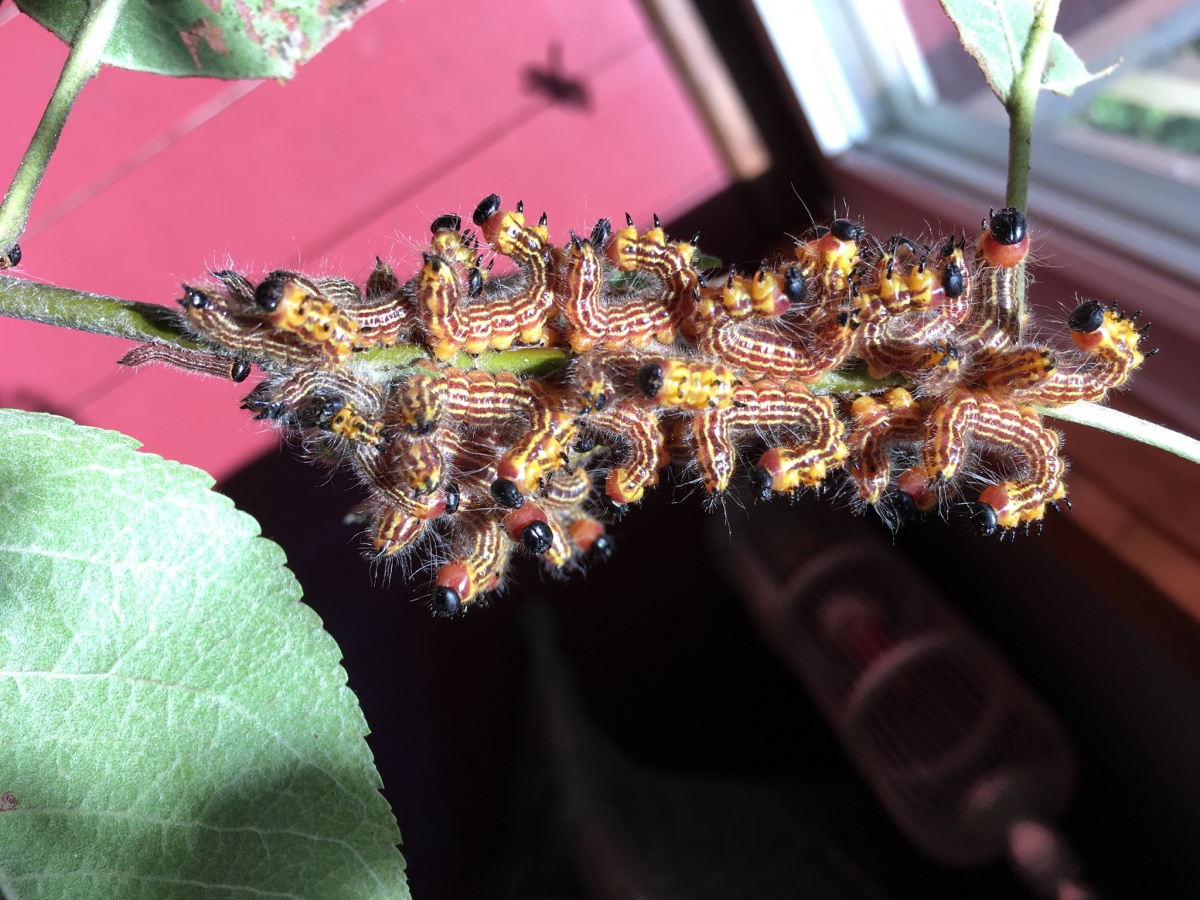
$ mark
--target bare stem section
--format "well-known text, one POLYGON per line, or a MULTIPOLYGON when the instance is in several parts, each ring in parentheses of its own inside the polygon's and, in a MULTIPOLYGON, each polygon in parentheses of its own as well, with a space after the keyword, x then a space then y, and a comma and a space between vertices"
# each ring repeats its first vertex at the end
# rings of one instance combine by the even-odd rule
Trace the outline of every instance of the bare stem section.
POLYGON ((1022 59, 1021 70, 1005 103, 1010 119, 1006 205, 1025 212, 1027 208, 1032 136, 1035 109, 1061 0, 1044 0, 1036 13, 1022 59))

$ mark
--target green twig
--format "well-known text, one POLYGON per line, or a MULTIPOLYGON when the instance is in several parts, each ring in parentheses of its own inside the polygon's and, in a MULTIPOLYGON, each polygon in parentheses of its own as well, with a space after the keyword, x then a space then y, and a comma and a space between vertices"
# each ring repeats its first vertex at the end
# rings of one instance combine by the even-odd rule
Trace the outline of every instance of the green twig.
MULTIPOLYGON (((209 350, 228 355, 227 351, 194 338, 185 328, 182 314, 169 307, 126 300, 0 275, 0 315, 136 341, 163 341, 188 350, 209 350)), ((539 377, 564 368, 571 357, 567 350, 548 348, 522 348, 498 352, 489 351, 474 357, 462 352, 448 361, 448 365, 494 372, 505 371, 527 377, 539 377)), ((401 344, 354 354, 354 370, 375 381, 384 382, 402 378, 417 360, 429 358, 429 350, 420 344, 401 344)), ((874 379, 860 365, 830 373, 813 387, 815 393, 851 393, 874 392, 902 383, 895 378, 874 379)))
POLYGON ((1161 426, 1106 406, 1088 402, 1078 402, 1057 408, 1037 407, 1042 414, 1068 421, 1089 426, 1141 442, 1177 455, 1196 463, 1200 463, 1200 441, 1161 426))
POLYGON ((182 317, 173 310, 154 304, 134 302, 41 283, 0 274, 0 315, 8 316, 76 330, 141 341, 161 340, 173 343, 185 349, 198 349, 204 345, 187 335, 182 326, 182 317))
POLYGON ((1005 105, 1010 118, 1006 205, 1027 212, 1029 176, 1034 113, 1042 81, 1059 8, 1060 0, 1043 0, 1035 15, 1022 58, 1021 70, 1013 85, 1005 105))
MULTIPOLYGON (((131 301, 0 275, 0 315, 138 341, 163 341, 188 350, 207 350, 228 353, 195 338, 186 331, 181 313, 166 306, 131 301)), ((1200 441, 1094 403, 1077 403, 1061 408, 1039 408, 1040 413, 1115 433, 1200 463, 1200 441)), ((505 371, 527 377, 539 377, 564 368, 571 355, 563 349, 522 348, 499 352, 490 351, 474 357, 462 353, 447 362, 451 365, 493 371, 505 371)), ((401 344, 355 354, 352 365, 359 374, 382 383, 402 378, 417 360, 429 358, 429 350, 419 344, 401 344)), ((895 375, 875 380, 860 365, 844 367, 828 374, 811 387, 815 394, 854 394, 875 392, 905 384, 895 375)))
POLYGON ((50 100, 0 207, 0 256, 7 254, 25 230, 33 198, 41 181, 77 95, 98 69, 101 58, 126 0, 93 0, 74 37, 71 50, 50 100))

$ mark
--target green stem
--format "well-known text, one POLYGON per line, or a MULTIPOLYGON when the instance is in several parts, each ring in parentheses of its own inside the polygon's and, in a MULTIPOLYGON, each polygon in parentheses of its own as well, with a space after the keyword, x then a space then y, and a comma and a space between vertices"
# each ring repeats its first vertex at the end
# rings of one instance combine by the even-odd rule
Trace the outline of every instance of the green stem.
POLYGON ((1043 0, 1035 15, 1023 55, 1021 71, 1015 80, 1006 103, 1010 124, 1006 205, 1027 212, 1029 176, 1034 113, 1042 81, 1059 8, 1060 0, 1043 0))
POLYGON ((1135 440, 1180 456, 1193 462, 1200 463, 1200 440, 1185 435, 1109 407, 1089 402, 1078 402, 1057 408, 1037 407, 1040 413, 1067 421, 1085 425, 1135 440))
POLYGON ((76 330, 141 341, 161 340, 173 343, 185 349, 199 349, 205 345, 188 336, 182 326, 182 318, 168 308, 154 304, 134 302, 41 283, 0 274, 0 315, 8 316, 76 330))
POLYGON ((6 255, 24 232, 33 198, 41 181, 77 95, 99 68, 101 58, 126 0, 93 0, 72 41, 72 47, 50 100, 0 207, 0 256, 6 255))
MULTIPOLYGON (((0 274, 0 315, 137 341, 163 341, 188 350, 219 350, 189 335, 180 313, 168 307, 103 296, 0 274)), ((505 371, 527 377, 539 377, 564 368, 571 356, 564 349, 520 348, 501 352, 489 351, 474 357, 461 353, 449 360, 448 365, 494 372, 505 371)), ((403 378, 416 360, 429 358, 429 351, 419 344, 400 344, 355 354, 353 366, 361 374, 379 382, 403 378)), ((902 384, 895 377, 872 379, 861 365, 831 372, 812 387, 815 393, 850 393, 873 392, 902 384)))
MULTIPOLYGON (((187 350, 217 350, 187 333, 181 315, 169 307, 131 301, 0 275, 0 315, 138 341, 163 341, 187 350)), ((1058 408, 1038 407, 1040 413, 1112 432, 1200 463, 1200 441, 1140 419, 1094 403, 1077 403, 1058 408)), ((539 377, 564 368, 571 355, 564 349, 522 348, 499 352, 486 352, 476 357, 460 354, 447 362, 457 367, 509 372, 526 377, 539 377)), ((353 365, 360 374, 380 382, 403 378, 415 361, 430 357, 427 348, 416 344, 401 344, 355 354, 353 365)), ((817 394, 853 394, 877 391, 904 384, 896 375, 874 380, 862 366, 849 366, 827 374, 811 388, 817 394)))

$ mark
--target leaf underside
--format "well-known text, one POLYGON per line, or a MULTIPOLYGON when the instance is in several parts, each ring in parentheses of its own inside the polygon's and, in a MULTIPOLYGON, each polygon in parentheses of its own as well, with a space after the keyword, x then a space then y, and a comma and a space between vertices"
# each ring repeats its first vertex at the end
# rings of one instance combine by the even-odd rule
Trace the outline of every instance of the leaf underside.
MULTIPOLYGON (((119 19, 102 60, 105 64, 170 76, 202 76, 228 79, 249 78, 291 78, 298 66, 313 56, 351 23, 363 0, 336 2, 329 0, 129 0, 119 19)), ((69 44, 87 10, 89 0, 16 0, 17 7, 69 44)))
MULTIPOLYGON (((941 5, 958 30, 960 42, 979 64, 992 90, 1003 104, 1007 104, 1021 71, 1024 53, 1029 40, 1036 12, 1043 0, 941 0, 941 5)), ((1041 79, 1042 88, 1064 96, 1070 96, 1079 86, 1109 74, 1117 67, 1115 63, 1095 73, 1089 73, 1081 59, 1058 33, 1051 37, 1046 66, 1041 79)))
POLYGON ((136 451, 133 439, 45 415, 0 409, 0 799, 0 892, 8 900, 30 897, 113 898, 392 898, 408 896, 396 827, 363 736, 367 726, 345 679, 338 649, 307 607, 278 547, 259 536, 257 523, 213 491, 206 473, 136 451))

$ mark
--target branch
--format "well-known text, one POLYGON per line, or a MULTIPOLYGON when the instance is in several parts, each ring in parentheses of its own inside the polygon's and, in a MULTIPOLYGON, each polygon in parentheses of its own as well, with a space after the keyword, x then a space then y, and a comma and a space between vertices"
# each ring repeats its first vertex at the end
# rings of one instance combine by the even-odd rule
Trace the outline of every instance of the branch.
MULTIPOLYGON (((142 342, 163 341, 186 350, 229 352, 202 341, 188 332, 182 315, 169 307, 99 295, 0 274, 0 315, 142 342)), ((521 348, 504 351, 489 351, 474 357, 462 352, 448 361, 449 366, 493 372, 504 371, 527 377, 539 377, 564 368, 571 356, 565 349, 521 348)), ((362 374, 382 383, 404 377, 415 361, 429 357, 429 351, 422 344, 403 344, 356 353, 353 366, 362 374)), ((851 367, 830 373, 812 387, 815 393, 873 392, 902 384, 897 378, 872 379, 862 367, 851 367)))
POLYGON ((41 283, 0 274, 0 315, 115 337, 141 341, 157 340, 170 342, 184 349, 204 349, 207 345, 185 333, 181 316, 169 308, 155 304, 135 302, 41 283))
MULTIPOLYGON (((98 295, 0 274, 0 315, 137 341, 163 341, 186 350, 220 351, 187 332, 182 315, 169 307, 98 295)), ((1099 404, 1081 402, 1058 408, 1037 407, 1044 414, 1118 434, 1200 463, 1200 441, 1099 404)), ((511 372, 524 377, 539 377, 564 368, 571 355, 563 349, 522 348, 500 352, 490 351, 475 357, 460 353, 448 363, 461 368, 511 372)), ((417 360, 429 358, 429 351, 420 344, 399 344, 355 354, 353 366, 362 374, 383 383, 403 378, 417 360)), ((876 379, 869 376, 863 366, 849 366, 827 374, 811 388, 816 394, 854 394, 875 392, 905 384, 897 375, 876 379)))
POLYGON ((72 47, 50 100, 0 207, 0 257, 9 256, 26 227, 32 202, 77 96, 87 82, 98 70, 102 56, 126 0, 93 0, 72 42, 72 47))
POLYGON ((1028 189, 1034 112, 1041 87, 1060 0, 1043 0, 1034 17, 1028 41, 1024 49, 1021 70, 1013 85, 1006 103, 1010 124, 1006 201, 1006 206, 1013 207, 1023 212, 1027 210, 1028 189))
POLYGON ((1041 414, 1107 431, 1166 451, 1200 464, 1200 441, 1156 424, 1099 404, 1087 402, 1078 402, 1057 408, 1036 407, 1041 414))

